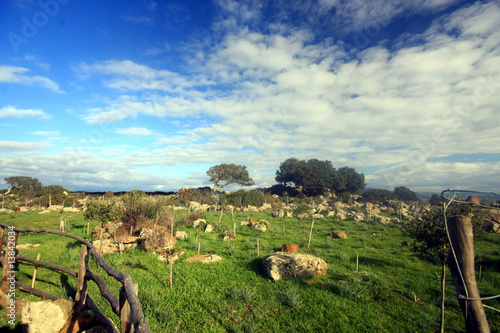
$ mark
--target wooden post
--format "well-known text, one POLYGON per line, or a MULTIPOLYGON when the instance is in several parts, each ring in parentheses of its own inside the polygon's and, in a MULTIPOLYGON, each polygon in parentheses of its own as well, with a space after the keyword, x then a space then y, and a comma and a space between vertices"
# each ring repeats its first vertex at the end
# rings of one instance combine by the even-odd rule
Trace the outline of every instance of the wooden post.
POLYGON ((88 250, 86 245, 82 244, 81 246, 81 250, 80 254, 78 272, 77 281, 76 294, 75 299, 77 308, 82 309, 85 307, 87 294, 87 281, 85 277, 87 271, 89 258, 88 254, 88 250))
POLYGON ((87 235, 90 235, 90 222, 87 222, 87 235))
POLYGON ((101 223, 100 238, 99 254, 103 253, 102 252, 103 235, 104 226, 103 223, 101 223))
POLYGON ((359 270, 359 256, 357 253, 356 258, 356 272, 360 271, 359 270))
POLYGON ((236 223, 234 217, 234 209, 230 212, 232 213, 233 229, 233 236, 236 237, 236 223))
POLYGON ((219 223, 218 223, 220 227, 222 219, 224 210, 221 206, 221 214, 219 219, 219 223))
POLYGON ((480 296, 477 286, 475 277, 474 258, 474 249, 473 232, 471 218, 467 216, 456 216, 448 218, 447 222, 452 246, 449 257, 448 263, 453 279, 456 291, 459 295, 459 301, 465 321, 466 332, 476 332, 485 333, 490 331, 483 305, 481 300, 477 300, 480 296))
POLYGON ((310 232, 308 244, 308 249, 310 246, 311 239, 312 237, 312 233, 314 225, 314 221, 313 219, 310 232))
POLYGON ((51 197, 49 194, 49 209, 51 206, 51 197))
POLYGON ((170 285, 170 289, 174 288, 173 287, 173 261, 171 257, 169 260, 169 271, 170 285))
MULTIPOLYGON (((36 279, 37 269, 38 265, 36 263, 33 275, 32 280, 31 288, 34 288, 36 279)), ((40 259, 41 254, 39 252, 37 255, 37 259, 35 260, 39 261, 40 259)))
MULTIPOLYGON (((12 250, 8 248, 10 241, 8 236, 8 243, 6 249, 5 247, 5 252, 3 264, 3 270, 1 284, 1 290, 6 294, 10 286, 10 282, 9 278, 11 278, 15 276, 15 272, 13 275, 14 268, 9 266, 11 265, 15 265, 15 261, 13 262, 9 262, 9 258, 11 258, 15 256, 11 256, 7 253, 12 250)), ((18 236, 18 232, 15 232, 15 238, 13 243, 17 246, 18 236)), ((13 252, 17 252, 15 248, 13 252)), ((3 242, 3 236, 2 238, 2 244, 3 242)))
MULTIPOLYGON (((120 311, 121 333, 133 333, 135 330, 132 320, 131 315, 131 311, 129 302, 128 302, 124 286, 122 286, 119 295, 120 311)), ((138 284, 132 284, 134 294, 138 296, 138 284)))
POLYGON ((200 249, 201 243, 198 243, 198 256, 200 253, 200 249))
POLYGON ((260 248, 259 239, 257 236, 257 257, 260 258, 260 248))

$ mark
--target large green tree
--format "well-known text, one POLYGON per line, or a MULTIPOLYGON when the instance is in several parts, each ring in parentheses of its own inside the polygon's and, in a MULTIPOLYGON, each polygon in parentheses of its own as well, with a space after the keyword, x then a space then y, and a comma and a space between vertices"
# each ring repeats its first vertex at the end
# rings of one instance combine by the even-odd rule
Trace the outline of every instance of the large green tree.
POLYGON ((42 184, 37 178, 33 178, 24 176, 10 176, 12 177, 8 177, 4 178, 5 183, 9 184, 14 188, 22 192, 30 191, 34 191, 36 194, 40 194, 40 193, 42 189, 42 184))
POLYGON ((408 188, 403 186, 399 186, 399 187, 394 188, 393 192, 398 196, 398 199, 406 202, 415 201, 419 201, 419 200, 415 192, 412 191, 408 188))
POLYGON ((214 184, 214 190, 217 190, 217 188, 223 188, 228 185, 233 183, 238 184, 242 186, 249 186, 254 185, 254 181, 250 177, 246 166, 242 165, 237 165, 232 163, 230 164, 222 164, 216 165, 212 167, 207 171, 207 175, 210 177, 210 181, 214 184))
POLYGON ((362 190, 366 187, 365 178, 364 174, 360 174, 353 168, 348 166, 344 166, 337 170, 336 175, 334 182, 333 187, 336 192, 345 192, 354 193, 358 192, 362 190))

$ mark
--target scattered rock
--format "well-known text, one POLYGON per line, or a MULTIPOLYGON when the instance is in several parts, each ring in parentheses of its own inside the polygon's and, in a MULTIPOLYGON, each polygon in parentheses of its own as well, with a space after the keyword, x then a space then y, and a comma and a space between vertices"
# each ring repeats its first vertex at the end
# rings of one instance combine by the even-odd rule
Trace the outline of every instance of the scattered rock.
POLYGON ((205 229, 205 233, 210 233, 215 231, 215 227, 211 224, 207 224, 205 229))
POLYGON ((176 231, 174 235, 175 238, 181 240, 187 240, 189 238, 188 234, 184 231, 176 231))
POLYGON ((45 210, 43 210, 39 212, 38 211, 38 215, 52 214, 52 211, 47 209, 45 210))
MULTIPOLYGON (((120 251, 119 247, 119 243, 110 239, 103 239, 102 242, 102 249, 101 254, 103 255, 113 253, 119 253, 120 251)), ((133 242, 134 243, 124 243, 123 248, 124 251, 127 251, 136 247, 137 247, 137 243, 133 242)), ((92 243, 98 252, 100 251, 101 241, 102 240, 97 240, 92 243)), ((137 239, 139 238, 135 237, 133 238, 137 239)))
POLYGON ((235 237, 231 235, 227 235, 223 237, 223 241, 236 241, 236 237, 235 237))
POLYGON ((480 199, 477 197, 473 196, 469 196, 466 200, 468 202, 470 202, 474 204, 475 205, 480 205, 480 199))
POLYGON ((155 225, 147 224, 142 227, 140 234, 141 245, 143 249, 149 252, 161 252, 164 250, 170 249, 174 247, 177 241, 168 231, 167 227, 155 225))
POLYGON ((201 254, 188 258, 186 261, 190 263, 197 262, 201 262, 205 264, 212 263, 220 261, 222 261, 222 259, 220 256, 213 254, 201 254))
POLYGON ((303 214, 299 214, 296 216, 300 219, 304 219, 308 217, 309 215, 306 213, 301 213, 303 214))
POLYGON ((263 232, 264 232, 268 229, 267 228, 265 224, 258 223, 260 224, 253 225, 252 228, 252 229, 257 230, 263 232))
POLYGON ((24 243, 26 244, 18 244, 16 245, 16 249, 20 250, 22 249, 35 248, 40 246, 40 244, 24 243))
POLYGON ((274 280, 279 280, 284 277, 291 276, 302 276, 321 275, 325 275, 327 270, 327 265, 324 260, 311 255, 288 252, 277 252, 266 257, 263 262, 264 270, 269 277, 274 280))
POLYGON ((192 224, 193 228, 196 228, 200 226, 201 225, 206 225, 206 220, 204 219, 198 219, 194 221, 193 222, 192 224))
POLYGON ((241 221, 240 224, 240 226, 248 226, 250 224, 249 221, 241 221))
POLYGON ((285 211, 281 209, 278 210, 273 212, 272 215, 273 217, 282 218, 285 216, 285 211))
POLYGON ((324 217, 324 215, 322 214, 314 214, 311 216, 315 219, 323 219, 324 217))
POLYGON ((330 237, 333 239, 346 239, 347 237, 346 233, 343 231, 339 231, 335 230, 330 233, 330 237))
POLYGON ((375 221, 378 222, 382 223, 387 225, 390 224, 392 219, 389 217, 387 217, 376 215, 374 218, 375 221))
POLYGON ((281 247, 281 251, 284 252, 290 252, 297 253, 299 252, 299 248, 298 244, 282 244, 281 247))

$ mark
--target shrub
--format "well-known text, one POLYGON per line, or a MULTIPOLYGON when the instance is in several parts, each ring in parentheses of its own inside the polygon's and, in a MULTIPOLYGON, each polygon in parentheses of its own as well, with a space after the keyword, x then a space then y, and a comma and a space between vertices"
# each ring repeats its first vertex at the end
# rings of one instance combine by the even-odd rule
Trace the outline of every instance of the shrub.
POLYGON ((85 220, 92 220, 102 222, 102 223, 111 221, 115 221, 121 218, 125 209, 119 200, 114 199, 109 201, 95 200, 88 201, 85 205, 86 209, 83 214, 85 220))

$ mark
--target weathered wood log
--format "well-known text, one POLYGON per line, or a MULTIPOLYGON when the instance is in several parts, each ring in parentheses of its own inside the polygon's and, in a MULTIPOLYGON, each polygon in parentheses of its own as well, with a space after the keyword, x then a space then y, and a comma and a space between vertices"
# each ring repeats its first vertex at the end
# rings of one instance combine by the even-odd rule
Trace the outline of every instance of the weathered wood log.
POLYGON ((88 307, 92 312, 95 316, 98 321, 102 324, 109 333, 120 333, 116 328, 116 327, 112 321, 101 312, 94 302, 91 297, 87 296, 87 305, 88 307))
POLYGON ((449 256, 448 263, 453 279, 456 291, 459 295, 459 301, 465 321, 466 332, 475 332, 486 333, 490 331, 484 308, 481 301, 475 278, 474 257, 474 249, 473 232, 471 218, 467 216, 456 216, 448 218, 447 224, 452 245, 449 256))
POLYGON ((37 296, 41 297, 46 300, 58 300, 59 298, 47 293, 37 289, 29 287, 30 286, 25 285, 18 281, 16 281, 15 284, 15 286, 19 288, 21 290, 32 294, 37 296))
POLYGON ((88 261, 89 259, 87 251, 88 250, 86 245, 82 244, 81 247, 81 251, 79 261, 79 265, 78 270, 76 294, 75 299, 77 308, 79 309, 83 308, 86 302, 87 290, 87 281, 85 277, 88 265, 88 261))
POLYGON ((23 256, 17 256, 16 259, 18 261, 23 261, 27 262, 43 267, 47 268, 64 273, 65 273, 74 277, 77 277, 77 272, 68 268, 61 266, 48 263, 23 256))
POLYGON ((124 285, 124 289, 127 296, 127 299, 130 305, 131 314, 131 318, 135 328, 137 332, 151 333, 149 327, 147 318, 145 318, 138 298, 134 291, 135 289, 133 285, 132 280, 130 275, 126 275, 123 285, 124 285), (140 328, 142 324, 142 329, 140 328))
MULTIPOLYGON (((121 333, 134 333, 135 328, 132 321, 130 304, 128 301, 127 296, 125 291, 125 287, 121 287, 119 296, 120 306, 120 315, 121 329, 121 333)), ((133 291, 137 296, 138 292, 138 285, 133 283, 133 291)))
POLYGON ((117 297, 108 289, 107 285, 103 279, 98 275, 94 273, 89 270, 87 270, 85 277, 89 280, 93 280, 97 285, 99 289, 102 296, 106 298, 110 305, 111 305, 113 312, 119 316, 120 315, 119 302, 117 297))

